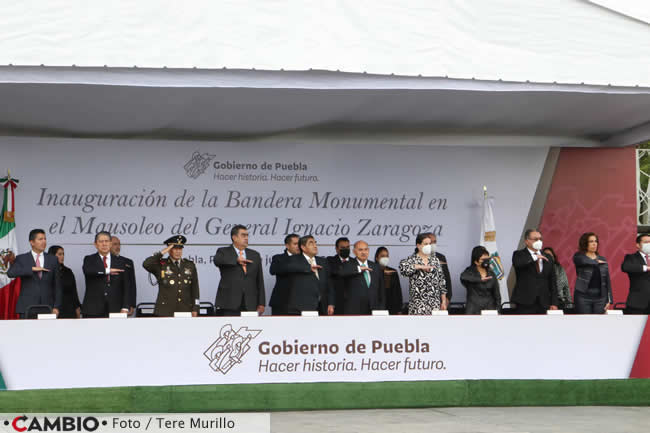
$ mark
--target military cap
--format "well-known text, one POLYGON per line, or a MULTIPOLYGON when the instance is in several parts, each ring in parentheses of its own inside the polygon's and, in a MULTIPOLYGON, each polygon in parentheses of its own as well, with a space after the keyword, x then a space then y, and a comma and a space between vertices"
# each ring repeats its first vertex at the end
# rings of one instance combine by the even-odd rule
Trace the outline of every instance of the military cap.
POLYGON ((166 245, 174 245, 174 247, 178 247, 183 248, 187 241, 186 237, 181 235, 174 235, 166 240, 164 243, 166 245))

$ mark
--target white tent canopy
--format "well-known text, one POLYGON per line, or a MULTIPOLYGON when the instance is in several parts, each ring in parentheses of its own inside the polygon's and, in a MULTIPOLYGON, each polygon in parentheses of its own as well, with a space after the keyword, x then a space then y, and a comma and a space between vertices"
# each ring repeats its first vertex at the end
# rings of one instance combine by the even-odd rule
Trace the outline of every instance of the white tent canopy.
POLYGON ((624 86, 650 86, 650 26, 644 21, 650 14, 650 3, 646 0, 596 1, 570 0, 523 1, 519 0, 410 0, 349 0, 333 1, 299 0, 232 1, 218 0, 189 0, 181 2, 170 0, 118 0, 98 3, 81 0, 24 1, 4 4, 0 17, 0 65, 89 66, 171 68, 298 70, 313 69, 390 75, 471 78, 490 80, 572 83, 624 86))
POLYGON ((468 80, 378 76, 318 71, 292 72, 177 70, 157 70, 102 68, 0 67, 0 131, 5 134, 95 137, 129 137, 279 140, 308 140, 386 142, 408 144, 432 144, 435 136, 446 135, 445 143, 474 145, 617 146, 635 144, 650 137, 650 89, 634 88, 492 82, 468 80), (466 135, 462 140, 454 140, 456 134, 466 135), (465 137, 474 134, 476 139, 465 137))
POLYGON ((514 0, 468 1, 340 1, 336 2, 284 1, 114 1, 92 9, 87 2, 52 0, 46 3, 30 1, 6 5, 0 18, 0 134, 95 137, 135 137, 209 139, 357 141, 426 144, 443 135, 450 144, 590 146, 621 146, 635 144, 650 137, 650 26, 646 21, 649 2, 612 5, 609 1, 551 0, 533 3, 514 0))

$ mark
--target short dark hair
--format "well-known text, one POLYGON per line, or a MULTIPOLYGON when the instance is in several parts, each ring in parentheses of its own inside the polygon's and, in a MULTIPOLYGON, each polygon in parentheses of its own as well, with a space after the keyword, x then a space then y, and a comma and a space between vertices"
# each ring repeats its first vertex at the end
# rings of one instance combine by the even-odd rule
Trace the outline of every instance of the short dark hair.
POLYGON ((471 265, 474 265, 476 261, 478 261, 483 255, 487 255, 490 256, 490 254, 488 250, 483 246, 476 246, 472 249, 471 256, 471 265))
MULTIPOLYGON (((592 236, 596 237, 596 241, 599 245, 599 238, 595 233, 591 232, 586 232, 588 233, 583 233, 580 237, 578 243, 578 248, 579 252, 583 253, 583 254, 587 252, 589 239, 592 236)), ((598 249, 597 248, 596 253, 598 253, 598 249)))
POLYGON ((236 225, 232 227, 230 234, 231 238, 231 239, 235 236, 237 236, 241 230, 247 230, 247 227, 243 225, 239 224, 236 225))
POLYGON ((60 249, 63 249, 63 247, 59 245, 53 245, 48 249, 47 254, 54 255, 56 255, 60 249))
POLYGON ((388 249, 384 246, 381 246, 377 248, 374 258, 375 258, 375 262, 376 262, 379 255, 381 253, 385 251, 387 253, 388 253, 388 249))
POLYGON ((284 239, 284 243, 285 245, 290 243, 292 238, 299 238, 299 235, 294 233, 287 235, 284 239))
POLYGON ((342 242, 346 242, 350 243, 350 240, 346 237, 339 237, 335 242, 335 248, 338 248, 340 243, 342 242))
POLYGON ((641 241, 643 237, 650 237, 650 233, 640 233, 636 238, 636 242, 638 245, 641 241))
POLYGON ((429 238, 429 233, 419 233, 416 237, 416 245, 422 244, 422 243, 424 240, 429 238))
POLYGON ((531 233, 535 232, 539 232, 541 235, 541 232, 536 228, 530 228, 526 230, 524 234, 524 239, 529 239, 531 234, 531 233))
POLYGON ((31 241, 35 240, 36 236, 39 234, 45 234, 45 231, 42 229, 32 229, 29 233, 29 241, 31 241))
POLYGON ((542 251, 547 251, 547 250, 551 253, 553 257, 553 261, 558 264, 560 262, 558 257, 556 253, 552 247, 548 246, 545 246, 542 251))
POLYGON ((95 235, 95 239, 94 242, 96 243, 98 240, 100 236, 104 235, 108 236, 108 237, 110 241, 112 237, 111 234, 107 231, 100 231, 95 235))
POLYGON ((302 247, 305 246, 310 239, 316 240, 315 239, 312 235, 306 235, 299 238, 299 245, 302 252, 302 247))

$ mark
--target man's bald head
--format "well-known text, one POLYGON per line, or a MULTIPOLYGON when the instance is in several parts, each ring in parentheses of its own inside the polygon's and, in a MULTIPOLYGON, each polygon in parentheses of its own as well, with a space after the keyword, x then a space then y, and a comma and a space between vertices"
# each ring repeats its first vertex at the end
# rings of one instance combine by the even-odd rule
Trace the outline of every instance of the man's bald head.
POLYGON ((366 262, 368 258, 369 254, 369 247, 367 242, 360 240, 354 243, 354 252, 355 256, 358 260, 362 262, 366 262))

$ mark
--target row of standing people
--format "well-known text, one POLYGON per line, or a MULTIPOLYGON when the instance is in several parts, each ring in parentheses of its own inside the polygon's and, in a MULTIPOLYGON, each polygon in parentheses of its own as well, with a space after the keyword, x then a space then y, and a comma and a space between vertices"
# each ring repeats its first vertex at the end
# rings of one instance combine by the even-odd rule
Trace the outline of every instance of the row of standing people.
MULTIPOLYGON (((371 310, 387 308, 394 315, 402 312, 402 291, 397 270, 389 266, 389 250, 381 246, 375 253, 375 261, 370 261, 368 243, 359 240, 354 246, 355 258, 350 257, 350 241, 344 237, 336 241, 336 256, 319 258, 316 240, 311 236, 288 235, 285 241, 285 253, 273 256, 270 272, 277 277, 270 302, 274 315, 296 314, 306 310, 318 310, 322 314, 369 314, 371 310)), ((59 246, 50 247, 49 254, 43 254, 46 246, 45 232, 37 229, 30 232, 31 252, 14 258, 8 274, 23 277, 23 288, 15 309, 22 317, 30 304, 49 304, 60 317, 104 317, 110 312, 132 312, 135 305, 135 274, 132 260, 120 256, 120 240, 104 232, 96 234, 95 243, 97 253, 84 257, 83 270, 87 286, 83 303, 79 302, 73 272, 63 264, 64 250, 59 246)), ((521 314, 540 313, 572 303, 568 279, 552 248, 543 248, 541 233, 533 228, 525 232, 523 249, 514 252, 512 262, 518 280, 511 297, 521 314)), ((235 315, 243 311, 264 311, 265 300, 261 258, 258 252, 248 248, 248 234, 245 226, 235 226, 231 233, 232 245, 218 249, 213 261, 222 273, 214 305, 225 315, 235 315)), ((446 309, 451 299, 451 281, 445 256, 435 251, 436 235, 424 233, 417 236, 415 253, 399 262, 399 273, 409 279, 409 314, 429 314, 436 309, 446 309)), ((170 316, 176 311, 190 311, 197 316, 199 307, 198 277, 194 263, 181 257, 186 238, 175 236, 167 240, 164 250, 146 259, 142 266, 158 280, 159 288, 155 313, 160 316, 170 316)), ((599 255, 599 238, 594 232, 581 235, 573 260, 576 267, 575 306, 578 313, 602 313, 612 304, 612 296, 609 266, 605 257, 599 255)), ((501 303, 498 280, 489 265, 490 253, 482 247, 472 249, 471 264, 459 277, 467 290, 466 313, 477 314, 484 309, 498 309, 501 303)), ((626 255, 622 268, 630 277, 630 290, 626 312, 647 314, 650 307, 650 235, 638 235, 636 253, 626 255)))
MULTIPOLYGON (((400 314, 403 308, 402 291, 397 270, 388 266, 389 252, 385 247, 377 249, 374 261, 369 260, 369 246, 362 240, 354 244, 354 259, 350 255, 350 241, 344 238, 337 240, 335 257, 319 258, 316 240, 311 236, 289 235, 285 240, 286 251, 272 258, 271 273, 277 277, 270 301, 273 314, 296 314, 306 310, 316 310, 323 314, 369 314, 372 310, 388 308, 392 314, 400 314)), ((25 317, 28 306, 48 304, 59 318, 105 317, 114 312, 132 313, 136 305, 136 282, 133 261, 121 255, 120 239, 105 232, 96 233, 94 244, 97 252, 84 257, 82 268, 86 289, 83 301, 79 300, 73 271, 64 264, 65 250, 60 246, 52 246, 46 254, 47 240, 44 230, 34 229, 29 234, 30 252, 12 258, 8 275, 13 278, 22 277, 22 289, 15 307, 19 317, 25 317)), ((248 248, 248 232, 245 226, 237 225, 231 232, 232 245, 218 249, 213 260, 221 275, 215 301, 216 307, 222 315, 238 315, 242 311, 256 311, 261 314, 265 309, 265 295, 261 256, 255 250, 248 248)), ((157 281, 159 287, 154 314, 158 316, 172 316, 174 312, 189 311, 198 316, 200 297, 196 267, 193 262, 182 257, 185 237, 174 236, 164 242, 165 248, 146 259, 142 265, 157 281)), ((412 292, 411 299, 415 301, 409 312, 413 314, 426 314, 426 310, 440 308, 439 297, 424 291, 412 292)), ((441 273, 438 277, 446 280, 445 289, 451 295, 451 284, 445 256, 433 254, 441 273)), ((435 236, 431 235, 432 241, 435 245, 435 236)))

